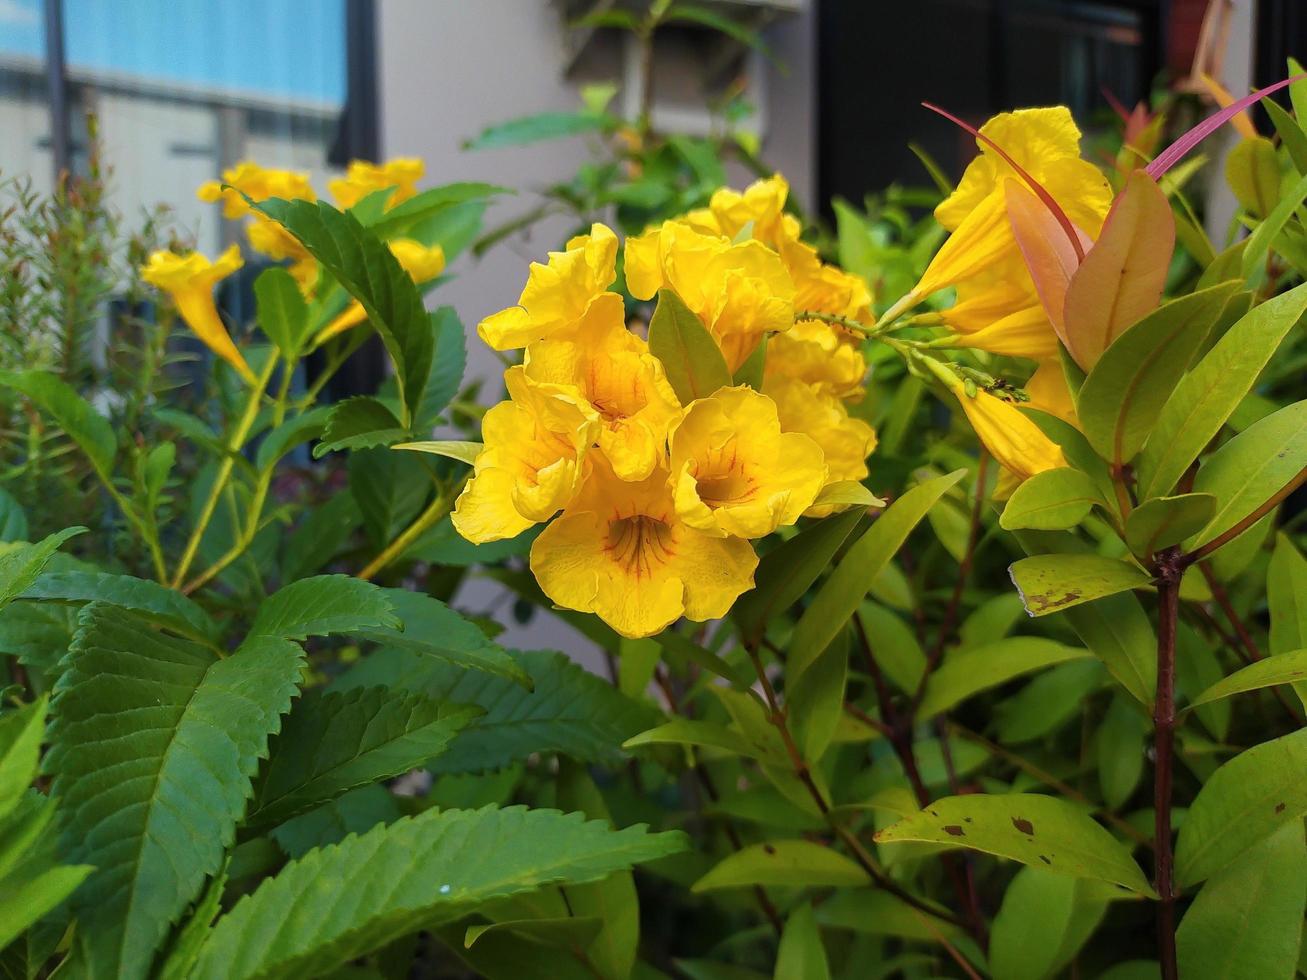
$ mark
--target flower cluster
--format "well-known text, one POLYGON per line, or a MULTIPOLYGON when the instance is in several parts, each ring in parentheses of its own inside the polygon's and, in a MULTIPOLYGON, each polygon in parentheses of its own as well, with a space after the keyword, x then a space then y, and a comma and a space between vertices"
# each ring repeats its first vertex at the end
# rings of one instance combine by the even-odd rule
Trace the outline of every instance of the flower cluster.
POLYGON ((614 291, 619 243, 614 232, 599 223, 532 268, 518 304, 482 320, 478 333, 496 351, 524 349, 522 361, 505 371, 508 399, 490 409, 483 422, 483 448, 452 516, 459 533, 477 543, 516 536, 535 524, 550 522, 532 545, 531 568, 545 594, 559 606, 597 614, 623 636, 654 635, 683 616, 700 621, 723 616, 752 582, 757 558, 750 542, 806 516, 820 516, 844 505, 824 501, 826 487, 867 477, 866 458, 875 447, 875 431, 849 413, 846 402, 861 395, 865 363, 855 334, 799 313, 828 313, 853 323, 870 323, 871 296, 864 281, 821 262, 814 249, 799 240, 799 222, 783 211, 788 188, 779 175, 739 192, 719 190, 706 207, 626 240, 624 254, 625 283, 630 296, 643 302, 668 289, 696 316, 736 381, 709 391, 678 394, 665 365, 629 321, 622 295, 614 291))
MULTIPOLYGON (((246 221, 245 232, 250 249, 274 262, 289 262, 289 270, 306 297, 314 296, 319 280, 317 263, 302 244, 279 224, 259 214, 250 204, 275 199, 314 201, 318 198, 306 173, 264 167, 245 161, 223 172, 222 180, 206 182, 196 190, 200 200, 221 204, 224 219, 246 221)), ((168 294, 184 322, 206 346, 235 369, 247 383, 255 383, 254 375, 220 319, 213 297, 214 286, 244 265, 239 246, 231 245, 216 262, 197 252, 181 255, 166 251, 154 252, 142 270, 143 279, 168 294)), ((362 161, 352 161, 344 177, 329 181, 330 194, 339 208, 350 209, 371 195, 385 193, 382 207, 391 208, 417 194, 416 183, 424 174, 424 164, 418 159, 399 158, 380 165, 362 161)), ((442 274, 446 259, 439 244, 427 246, 408 238, 395 238, 386 243, 400 264, 419 285, 442 274)), ((324 325, 312 339, 315 347, 367 320, 365 310, 352 299, 336 317, 324 325)))

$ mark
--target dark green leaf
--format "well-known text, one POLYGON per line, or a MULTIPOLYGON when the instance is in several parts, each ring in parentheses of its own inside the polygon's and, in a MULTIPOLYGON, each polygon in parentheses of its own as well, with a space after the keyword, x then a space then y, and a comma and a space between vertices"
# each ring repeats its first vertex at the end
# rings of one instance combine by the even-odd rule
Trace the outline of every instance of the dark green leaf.
POLYGON ((308 307, 295 280, 286 269, 274 266, 263 271, 255 281, 254 288, 258 321, 265 334, 272 340, 288 363, 292 364, 297 360, 301 346, 309 327, 308 307))
POLYGON ((327 424, 328 418, 334 409, 334 406, 320 406, 309 410, 286 422, 269 432, 260 443, 256 457, 256 468, 261 472, 266 472, 297 446, 321 436, 327 424))
POLYGON ((827 846, 805 840, 775 840, 770 842, 750 845, 726 857, 691 886, 693 892, 758 885, 771 886, 824 887, 856 887, 870 884, 870 879, 866 871, 851 859, 827 846))
POLYGON ((319 442, 313 449, 314 458, 320 458, 328 453, 344 449, 355 450, 390 445, 407 437, 408 431, 385 404, 373 397, 356 396, 337 403, 331 409, 319 442))
POLYGON ((44 739, 47 704, 47 695, 21 708, 0 714, 0 820, 9 815, 19 803, 36 775, 40 747, 44 739))
POLYGON ((16 499, 2 487, 0 487, 0 543, 24 541, 28 536, 28 522, 25 511, 16 499))
POLYGON ((60 572, 46 572, 22 595, 22 599, 82 604, 96 601, 126 609, 188 638, 211 645, 217 633, 216 625, 201 607, 181 593, 155 582, 126 575, 78 571, 60 572))
POLYGON ((35 404, 50 415, 85 454, 101 480, 107 483, 111 479, 117 450, 117 442, 112 425, 68 384, 53 374, 40 371, 26 371, 22 372, 0 371, 0 388, 10 388, 25 395, 35 404))
POLYGON ((437 351, 420 406, 416 412, 412 428, 415 433, 424 434, 436 426, 441 414, 458 393, 467 366, 467 348, 464 327, 452 307, 444 306, 434 311, 431 316, 437 340, 437 351))
POLYGON ((341 574, 303 579, 284 586, 262 603, 249 632, 251 637, 271 637, 303 640, 309 636, 397 627, 400 623, 384 590, 366 581, 341 574))
POLYGON ((0 609, 31 587, 41 574, 46 565, 66 540, 84 532, 86 528, 74 527, 50 535, 35 544, 15 543, 0 549, 0 609))

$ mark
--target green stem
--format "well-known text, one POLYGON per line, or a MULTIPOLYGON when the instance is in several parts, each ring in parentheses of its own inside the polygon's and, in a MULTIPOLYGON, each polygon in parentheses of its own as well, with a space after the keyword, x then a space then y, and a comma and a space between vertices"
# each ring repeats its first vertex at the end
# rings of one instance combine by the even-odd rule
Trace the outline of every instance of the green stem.
POLYGON ((269 353, 267 363, 250 392, 247 404, 225 447, 226 453, 220 465, 173 577, 172 587, 180 588, 198 552, 202 537, 212 518, 220 498, 234 469, 235 455, 239 452, 256 420, 261 406, 263 393, 278 361, 278 354, 275 350, 269 353))
POLYGON ((467 475, 439 492, 424 511, 356 576, 361 579, 370 580, 404 554, 420 536, 449 514, 458 495, 468 480, 467 475))

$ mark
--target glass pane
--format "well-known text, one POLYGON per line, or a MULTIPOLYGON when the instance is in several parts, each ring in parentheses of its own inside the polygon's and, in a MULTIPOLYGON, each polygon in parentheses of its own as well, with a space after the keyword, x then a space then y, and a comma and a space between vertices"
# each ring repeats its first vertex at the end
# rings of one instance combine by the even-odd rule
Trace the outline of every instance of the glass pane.
POLYGON ((0 0, 0 135, 0 180, 30 177, 32 191, 46 193, 52 188, 53 174, 51 158, 47 84, 45 74, 44 11, 40 0, 0 0))

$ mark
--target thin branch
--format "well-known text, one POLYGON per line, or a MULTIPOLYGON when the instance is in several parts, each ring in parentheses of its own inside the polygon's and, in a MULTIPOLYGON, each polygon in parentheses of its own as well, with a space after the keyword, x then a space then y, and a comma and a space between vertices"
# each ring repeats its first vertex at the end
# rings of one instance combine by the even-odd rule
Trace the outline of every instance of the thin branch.
POLYGON ((1245 532, 1278 506, 1282 502, 1307 481, 1307 467, 1304 467, 1297 475, 1278 491, 1249 514, 1222 533, 1194 551, 1181 556, 1180 560, 1184 567, 1204 559, 1245 532))

